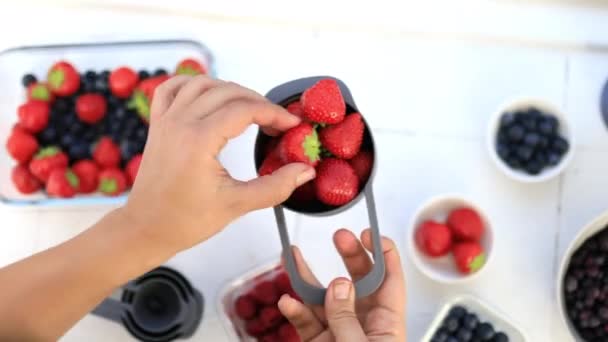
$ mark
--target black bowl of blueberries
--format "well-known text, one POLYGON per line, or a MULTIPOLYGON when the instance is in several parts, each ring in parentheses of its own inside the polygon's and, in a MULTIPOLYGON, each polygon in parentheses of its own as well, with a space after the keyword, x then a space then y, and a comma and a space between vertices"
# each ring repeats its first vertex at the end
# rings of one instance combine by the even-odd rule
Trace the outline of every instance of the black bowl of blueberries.
POLYGON ((488 150, 493 161, 504 174, 515 180, 527 183, 542 182, 550 179, 560 174, 571 160, 573 155, 574 139, 572 129, 568 123, 566 115, 556 107, 544 101, 535 99, 520 99, 503 106, 496 112, 491 121, 488 130, 488 150))

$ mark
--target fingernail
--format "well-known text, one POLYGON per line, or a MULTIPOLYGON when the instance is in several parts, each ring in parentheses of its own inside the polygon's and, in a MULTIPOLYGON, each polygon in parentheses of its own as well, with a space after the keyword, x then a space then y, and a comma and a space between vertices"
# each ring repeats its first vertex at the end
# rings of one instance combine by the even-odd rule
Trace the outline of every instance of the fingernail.
POLYGON ((341 300, 345 300, 349 298, 349 296, 351 288, 351 283, 347 281, 337 281, 334 285, 333 287, 334 299, 341 300))
POLYGON ((315 169, 311 167, 308 167, 307 170, 299 174, 296 180, 297 187, 298 186, 300 186, 306 183, 311 180, 315 177, 315 169))

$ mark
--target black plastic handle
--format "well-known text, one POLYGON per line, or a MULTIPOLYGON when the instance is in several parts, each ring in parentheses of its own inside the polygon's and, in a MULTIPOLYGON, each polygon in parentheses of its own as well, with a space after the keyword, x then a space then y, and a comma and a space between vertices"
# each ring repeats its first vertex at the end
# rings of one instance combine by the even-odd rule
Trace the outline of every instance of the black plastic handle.
MULTIPOLYGON (((321 305, 325 302, 326 288, 321 288, 310 284, 303 279, 298 271, 292 249, 284 213, 282 206, 273 207, 281 241, 286 269, 288 273, 294 290, 302 299, 305 303, 315 305, 321 305)), ((371 182, 364 191, 372 237, 374 265, 371 271, 361 279, 354 283, 357 298, 365 297, 371 294, 377 290, 383 282, 385 275, 385 264, 384 255, 382 249, 374 198, 371 182)))
POLYGON ((118 323, 122 323, 122 319, 128 308, 124 303, 115 299, 108 297, 97 306, 91 313, 104 318, 118 323))

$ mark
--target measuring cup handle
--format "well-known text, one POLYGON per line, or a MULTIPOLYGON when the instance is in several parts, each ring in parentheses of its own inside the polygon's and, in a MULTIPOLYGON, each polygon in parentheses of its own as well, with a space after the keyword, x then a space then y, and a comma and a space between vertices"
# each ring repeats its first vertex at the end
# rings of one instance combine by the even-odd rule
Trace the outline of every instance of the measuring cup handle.
MULTIPOLYGON (((371 182, 364 191, 372 237, 374 264, 371 271, 361 279, 354 283, 357 298, 365 297, 376 291, 383 282, 385 275, 385 264, 384 255, 382 249, 374 198, 371 182)), ((294 290, 302 299, 306 303, 314 305, 320 305, 324 304, 327 289, 318 287, 310 284, 303 279, 298 271, 292 249, 286 224, 284 212, 282 206, 278 206, 274 208, 275 216, 280 235, 285 263, 285 267, 289 275, 294 290)))
POLYGON ((99 316, 115 322, 122 323, 122 318, 126 310, 127 309, 123 303, 119 301, 112 298, 108 297, 97 306, 91 313, 97 316, 99 316))

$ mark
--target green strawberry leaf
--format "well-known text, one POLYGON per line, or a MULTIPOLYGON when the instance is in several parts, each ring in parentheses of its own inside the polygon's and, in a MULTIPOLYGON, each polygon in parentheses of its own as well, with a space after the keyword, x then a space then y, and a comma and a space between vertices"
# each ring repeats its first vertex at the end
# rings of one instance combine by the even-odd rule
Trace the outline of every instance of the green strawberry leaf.
POLYGON ((43 85, 37 85, 32 88, 31 93, 31 97, 34 99, 38 100, 47 101, 49 100, 51 95, 47 87, 43 85))
POLYGON ((53 70, 49 73, 48 78, 48 82, 54 90, 60 88, 63 83, 65 79, 65 73, 61 70, 53 70))
POLYGON ((482 254, 477 255, 469 265, 471 272, 474 272, 480 269, 485 263, 486 258, 484 253, 480 253, 482 254))
POLYGON ((320 160, 320 156, 321 144, 318 137, 316 130, 313 130, 312 134, 307 135, 304 140, 302 144, 303 149, 306 156, 307 156, 311 163, 314 163, 320 160))
POLYGON ((111 194, 117 191, 118 189, 118 185, 115 179, 102 179, 99 185, 99 191, 104 193, 111 194))
POLYGON ((54 146, 48 146, 50 147, 45 147, 40 149, 37 153, 34 158, 36 159, 40 159, 54 156, 60 153, 60 149, 58 147, 54 146))
POLYGON ((79 184, 79 179, 75 173, 73 171, 69 170, 67 170, 65 175, 68 182, 73 188, 78 188, 79 184))
POLYGON ((139 115, 147 122, 149 122, 150 114, 150 106, 149 101, 146 95, 141 91, 136 90, 127 105, 128 108, 136 110, 139 115))
POLYGON ((181 75, 189 75, 194 76, 199 74, 201 73, 197 70, 193 68, 186 66, 181 66, 177 68, 176 74, 181 75))

